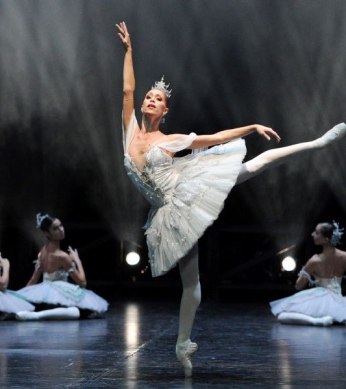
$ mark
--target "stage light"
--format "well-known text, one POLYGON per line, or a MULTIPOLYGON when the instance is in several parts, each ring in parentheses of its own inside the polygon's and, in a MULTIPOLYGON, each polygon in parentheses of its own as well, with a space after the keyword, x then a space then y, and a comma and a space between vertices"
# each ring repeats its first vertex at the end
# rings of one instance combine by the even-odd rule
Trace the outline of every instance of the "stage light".
POLYGON ((286 256, 282 261, 282 263, 281 263, 283 271, 291 271, 295 270, 296 266, 296 261, 293 257, 289 256, 286 256))
POLYGON ((126 258, 125 260, 128 265, 133 266, 137 265, 140 261, 140 256, 137 252, 131 251, 133 252, 129 252, 126 256, 126 258))

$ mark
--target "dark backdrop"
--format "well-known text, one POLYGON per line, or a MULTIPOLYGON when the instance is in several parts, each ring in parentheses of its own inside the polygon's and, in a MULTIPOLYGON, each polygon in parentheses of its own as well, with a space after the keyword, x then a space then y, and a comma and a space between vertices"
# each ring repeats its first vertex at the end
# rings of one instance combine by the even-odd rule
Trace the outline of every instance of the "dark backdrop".
MULTIPOLYGON (((58 216, 66 225, 66 243, 79 249, 91 286, 119 292, 145 288, 179 285, 176 271, 160 279, 152 280, 146 266, 142 226, 148 209, 125 175, 122 164, 121 111, 123 50, 114 28, 114 23, 125 20, 131 33, 137 81, 137 107, 146 91, 163 73, 173 89, 165 131, 209 133, 217 130, 254 123, 270 125, 280 133, 283 146, 317 137, 334 124, 345 120, 346 76, 346 3, 342 0, 190 0, 186 1, 168 0, 0 0, 0 174, 0 245, 2 254, 11 260, 11 288, 23 286, 32 272, 32 262, 44 240, 35 227, 35 213, 46 212, 58 216), (123 265, 123 256, 130 242, 140 249, 145 261, 131 271, 123 265)), ((296 157, 287 164, 273 169, 234 189, 219 219, 200 241, 202 282, 212 291, 224 289, 274 289, 290 284, 294 277, 281 273, 279 251, 294 246, 288 253, 296 255, 301 266, 314 251, 309 235, 318 221, 335 219, 345 223, 346 173, 345 140, 324 150, 296 157)), ((248 159, 275 145, 251 134, 247 139, 248 159)))

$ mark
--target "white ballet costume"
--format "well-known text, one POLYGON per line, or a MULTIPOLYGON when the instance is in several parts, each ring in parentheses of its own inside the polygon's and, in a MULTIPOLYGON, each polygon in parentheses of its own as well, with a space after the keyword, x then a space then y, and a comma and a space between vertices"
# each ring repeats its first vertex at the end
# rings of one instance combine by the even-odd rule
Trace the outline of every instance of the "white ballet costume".
MULTIPOLYGON (((313 282, 310 277, 310 284, 316 285, 314 287, 298 292, 291 296, 270 302, 271 311, 282 323, 322 325, 325 326, 330 325, 335 321, 341 323, 346 322, 346 297, 342 297, 341 285, 342 277, 334 277, 330 278, 316 278, 313 282)), ((306 279, 310 276, 303 270, 301 271, 306 273, 306 279)))
POLYGON ((184 369, 186 378, 192 375, 191 355, 197 350, 197 344, 190 341, 191 330, 195 314, 201 299, 198 269, 198 253, 197 244, 198 240, 209 226, 216 220, 224 205, 224 201, 235 184, 246 152, 244 139, 239 139, 201 151, 195 152, 183 157, 172 158, 167 152, 175 153, 188 148, 197 137, 194 132, 187 135, 177 135, 173 140, 154 143, 149 150, 146 156, 146 162, 142 171, 138 169, 128 153, 129 147, 138 127, 137 120, 133 111, 126 135, 124 130, 124 164, 128 175, 136 187, 144 196, 150 204, 151 208, 145 228, 150 266, 153 277, 161 276, 177 265, 178 261, 183 288, 183 293, 181 302, 179 324, 179 333, 176 349, 176 354, 184 369))
MULTIPOLYGON (((58 307, 64 307, 68 308, 73 307, 94 312, 100 314, 102 314, 108 310, 108 302, 104 299, 92 291, 81 287, 68 281, 68 275, 74 270, 73 266, 69 271, 59 270, 52 273, 43 273, 43 281, 40 283, 24 287, 18 291, 27 300, 34 304, 45 304, 54 305, 58 307)), ((40 266, 39 258, 36 262, 36 267, 40 266)), ((32 314, 29 319, 34 318, 32 314)), ((26 319, 25 314, 22 319, 26 319)))
POLYGON ((163 141, 153 144, 147 154, 146 161, 143 171, 139 171, 128 153, 129 146, 138 126, 134 111, 124 139, 124 149, 125 155, 124 164, 128 175, 138 189, 150 203, 151 207, 145 229, 152 275, 156 277, 164 274, 174 267, 192 248, 203 234, 207 227, 215 221, 223 208, 225 200, 236 181, 246 152, 244 139, 239 139, 182 157, 171 158, 166 151, 174 153, 188 148, 197 136, 194 132, 187 135, 178 135, 174 141, 163 141))
POLYGON ((7 314, 15 314, 20 311, 32 311, 36 308, 30 303, 19 293, 15 291, 9 290, 8 289, 5 291, 0 291, 0 316, 2 313, 7 314))

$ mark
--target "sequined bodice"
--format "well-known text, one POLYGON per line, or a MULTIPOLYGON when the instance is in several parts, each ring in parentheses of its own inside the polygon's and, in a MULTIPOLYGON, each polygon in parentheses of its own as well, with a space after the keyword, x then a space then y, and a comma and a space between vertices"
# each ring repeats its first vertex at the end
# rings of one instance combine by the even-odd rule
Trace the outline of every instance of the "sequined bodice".
POLYGON ((315 281, 315 285, 321 287, 323 287, 332 291, 336 293, 341 294, 342 293, 341 288, 342 277, 334 277, 330 278, 316 278, 315 281))
POLYGON ((139 171, 129 155, 125 154, 124 164, 128 175, 134 184, 152 206, 159 207, 168 202, 178 176, 174 169, 174 160, 160 147, 156 145, 151 148, 147 154, 146 161, 143 171, 139 171))
POLYGON ((63 270, 59 270, 51 273, 44 273, 43 276, 43 280, 46 281, 67 281, 69 273, 67 271, 63 270))

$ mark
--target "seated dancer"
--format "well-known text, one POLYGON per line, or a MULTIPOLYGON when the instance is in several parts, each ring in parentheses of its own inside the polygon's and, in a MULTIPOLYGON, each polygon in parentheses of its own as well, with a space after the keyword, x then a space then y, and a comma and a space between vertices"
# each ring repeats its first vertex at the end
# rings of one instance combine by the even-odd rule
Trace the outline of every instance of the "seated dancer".
POLYGON ((0 320, 4 320, 15 319, 15 314, 20 311, 26 310, 27 311, 32 311, 36 308, 24 299, 20 294, 14 291, 7 289, 9 281, 10 264, 8 259, 2 257, 0 252, 0 320))
POLYGON ((295 287, 299 292, 291 296, 270 302, 272 312, 282 324, 301 324, 323 326, 327 326, 332 325, 334 321, 341 323, 346 322, 346 298, 342 296, 341 289, 341 283, 343 276, 346 271, 346 252, 335 248, 340 242, 343 231, 336 222, 331 223, 319 223, 316 227, 312 234, 315 245, 322 247, 322 253, 313 255, 299 273, 295 287), (309 285, 314 287, 303 291, 302 289, 309 285))
POLYGON ((178 264, 183 288, 180 308, 178 336, 176 346, 176 355, 183 367, 186 378, 192 375, 191 355, 197 350, 197 344, 190 340, 195 314, 201 300, 198 263, 198 241, 208 226, 216 220, 224 205, 224 201, 234 185, 241 183, 260 173, 265 169, 283 162, 293 155, 309 150, 319 149, 346 135, 346 125, 342 123, 334 127, 321 137, 315 140, 268 151, 247 162, 242 162, 246 152, 245 142, 241 138, 255 132, 266 139, 280 141, 280 137, 273 129, 257 124, 221 131, 211 135, 181 134, 165 135, 160 129, 160 124, 169 111, 168 104, 172 92, 162 78, 146 94, 141 106, 142 118, 141 122, 137 121, 134 102, 135 82, 130 35, 124 22, 116 25, 119 37, 125 49, 123 73, 123 113, 124 165, 131 180, 152 206, 146 225, 146 235, 152 275, 156 277, 164 274, 178 264), (178 158, 173 158, 176 152, 186 149, 208 149, 178 158))
POLYGON ((93 292, 85 288, 87 283, 82 263, 80 259, 77 251, 69 247, 68 253, 60 249, 60 242, 65 238, 65 233, 64 228, 60 220, 47 214, 43 215, 37 214, 37 227, 43 231, 47 239, 47 243, 42 248, 38 256, 33 274, 26 287, 22 288, 19 292, 29 301, 37 306, 37 312, 29 312, 27 311, 17 312, 16 318, 20 320, 45 320, 54 319, 56 320, 98 317, 108 310, 108 302, 93 292), (74 281, 74 283, 68 282, 68 276, 74 281), (43 281, 38 283, 42 275, 43 281))

